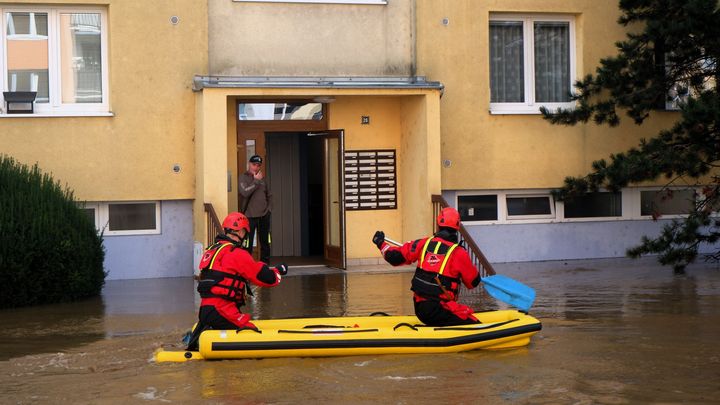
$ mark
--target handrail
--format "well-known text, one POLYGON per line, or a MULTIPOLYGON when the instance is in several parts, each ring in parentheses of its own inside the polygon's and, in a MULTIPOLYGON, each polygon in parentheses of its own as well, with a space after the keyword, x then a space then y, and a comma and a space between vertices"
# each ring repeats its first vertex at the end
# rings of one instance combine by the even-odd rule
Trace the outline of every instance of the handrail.
POLYGON ((206 219, 207 241, 206 246, 210 246, 214 241, 216 235, 224 234, 224 231, 222 227, 219 219, 211 203, 204 203, 204 210, 207 214, 206 219))
MULTIPOLYGON (((481 277, 497 274, 491 264, 474 241, 462 223, 461 222, 459 230, 460 239, 467 247, 468 253, 473 264, 477 267, 481 277)), ((449 207, 449 205, 445 199, 440 195, 432 195, 431 200, 433 204, 433 227, 435 233, 439 229, 435 220, 442 208, 449 207)))

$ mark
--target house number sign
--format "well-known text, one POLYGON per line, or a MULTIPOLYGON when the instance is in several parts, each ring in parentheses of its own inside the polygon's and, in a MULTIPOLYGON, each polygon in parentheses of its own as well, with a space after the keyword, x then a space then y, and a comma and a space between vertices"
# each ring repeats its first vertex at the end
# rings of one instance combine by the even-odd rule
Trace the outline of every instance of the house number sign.
POLYGON ((346 150, 344 154, 345 198, 345 210, 397 209, 397 203, 396 150, 346 150))

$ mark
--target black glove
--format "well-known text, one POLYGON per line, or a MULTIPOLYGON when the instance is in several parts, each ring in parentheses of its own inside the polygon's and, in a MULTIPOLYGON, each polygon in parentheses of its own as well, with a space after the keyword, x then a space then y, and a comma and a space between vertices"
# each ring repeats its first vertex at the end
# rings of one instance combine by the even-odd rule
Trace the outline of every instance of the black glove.
POLYGON ((383 231, 376 231, 372 239, 372 242, 380 249, 385 240, 385 235, 383 231))
POLYGON ((284 263, 282 263, 274 267, 278 272, 279 274, 283 276, 287 274, 288 270, 288 265, 284 263))

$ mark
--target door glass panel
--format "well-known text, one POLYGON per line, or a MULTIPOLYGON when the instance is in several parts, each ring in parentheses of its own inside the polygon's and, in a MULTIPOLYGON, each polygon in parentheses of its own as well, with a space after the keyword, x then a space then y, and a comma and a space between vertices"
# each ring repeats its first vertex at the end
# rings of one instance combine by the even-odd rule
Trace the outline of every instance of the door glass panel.
POLYGON ((245 120, 253 121, 260 120, 274 120, 278 121, 289 120, 312 120, 319 121, 323 119, 323 114, 322 103, 291 102, 293 103, 240 103, 238 106, 238 119, 242 121, 245 120))
POLYGON ((340 246, 341 242, 340 205, 339 168, 339 140, 336 138, 329 138, 325 140, 326 144, 326 163, 325 182, 328 199, 326 207, 328 211, 327 214, 326 233, 328 237, 328 245, 335 246, 340 246))

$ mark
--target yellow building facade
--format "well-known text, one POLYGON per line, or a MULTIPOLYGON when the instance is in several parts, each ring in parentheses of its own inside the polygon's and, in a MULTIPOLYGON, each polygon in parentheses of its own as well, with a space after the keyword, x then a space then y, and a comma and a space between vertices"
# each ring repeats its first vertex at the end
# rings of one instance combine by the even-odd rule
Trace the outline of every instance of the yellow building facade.
POLYGON ((195 197, 195 163, 194 158, 195 96, 192 91, 192 75, 207 72, 207 7, 193 0, 162 2, 49 0, 43 1, 0 2, 0 72, 0 86, 4 92, 30 91, 36 94, 33 113, 9 113, 4 95, 0 101, 0 152, 28 165, 37 163, 44 172, 51 173, 58 182, 71 188, 104 233, 108 279, 176 276, 180 272, 192 275, 192 202, 195 197))
POLYGON ((615 128, 582 125, 571 127, 549 125, 538 113, 539 106, 566 107, 573 82, 594 70, 602 57, 615 54, 614 42, 624 37, 616 4, 591 1, 451 0, 246 1, 242 0, 139 2, 111 0, 24 1, 20 3, 0 0, 2 19, 0 86, 10 99, 24 92, 35 93, 34 111, 17 114, 3 96, 0 117, 0 152, 40 167, 71 188, 104 233, 109 279, 182 276, 193 274, 193 258, 212 235, 205 207, 209 203, 220 218, 242 207, 237 185, 250 155, 261 154, 273 198, 272 256, 295 263, 324 264, 342 268, 381 263, 371 237, 378 228, 397 241, 419 238, 432 231, 432 195, 439 194, 460 210, 465 226, 492 262, 617 257, 644 234, 656 233, 660 224, 651 221, 646 208, 659 184, 629 188, 618 194, 602 193, 569 207, 553 200, 549 191, 562 185, 565 176, 586 174, 592 162, 635 145, 677 119, 677 111, 659 111, 640 128, 627 121, 615 128))

